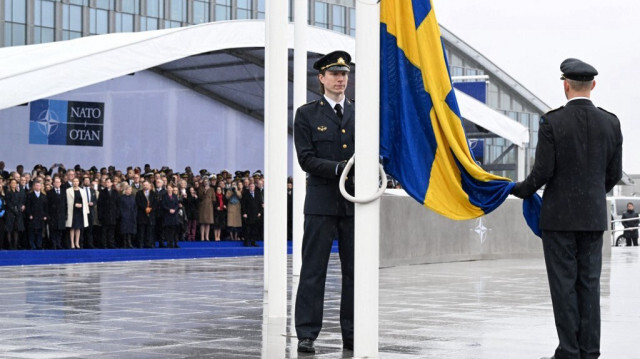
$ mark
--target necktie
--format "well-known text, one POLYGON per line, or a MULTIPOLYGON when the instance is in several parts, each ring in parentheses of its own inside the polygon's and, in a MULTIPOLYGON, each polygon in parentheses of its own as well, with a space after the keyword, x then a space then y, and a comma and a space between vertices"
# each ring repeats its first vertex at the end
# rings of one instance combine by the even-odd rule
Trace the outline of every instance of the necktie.
POLYGON ((336 114, 341 121, 343 117, 342 106, 340 104, 336 104, 334 107, 336 114))
POLYGON ((59 188, 56 188, 56 194, 59 195, 60 193, 59 188))
POLYGON ((90 191, 88 187, 86 188, 87 200, 90 201, 90 191))

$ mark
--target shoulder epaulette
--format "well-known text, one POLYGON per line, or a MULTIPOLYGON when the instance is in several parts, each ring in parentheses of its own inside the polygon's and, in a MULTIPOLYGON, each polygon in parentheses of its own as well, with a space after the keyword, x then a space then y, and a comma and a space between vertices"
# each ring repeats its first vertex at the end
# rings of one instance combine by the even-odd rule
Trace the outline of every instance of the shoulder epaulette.
POLYGON ((606 113, 611 115, 617 118, 618 117, 614 114, 600 107, 597 108, 605 112, 606 113))
POLYGON ((314 104, 318 102, 320 100, 316 100, 312 101, 301 106, 299 107, 303 108, 301 107, 306 107, 314 104))
POLYGON ((564 108, 564 106, 560 106, 560 107, 551 110, 544 114, 546 115, 550 114, 559 110, 563 108, 564 108))

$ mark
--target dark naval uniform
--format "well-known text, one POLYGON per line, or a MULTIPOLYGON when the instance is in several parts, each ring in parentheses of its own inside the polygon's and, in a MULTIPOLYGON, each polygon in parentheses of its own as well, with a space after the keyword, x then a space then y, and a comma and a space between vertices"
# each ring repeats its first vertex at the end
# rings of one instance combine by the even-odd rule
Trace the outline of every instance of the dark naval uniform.
MULTIPOLYGON (((516 184, 512 193, 521 198, 530 196, 545 184, 540 221, 545 259, 559 341, 554 358, 597 358, 600 353, 600 280, 602 256, 603 234, 609 224, 605 194, 610 191, 622 176, 622 137, 619 121, 616 116, 597 107, 587 98, 573 98, 565 106, 545 114, 540 121, 539 136, 534 166, 529 176, 522 182, 516 184)), ((568 59, 562 64, 563 78, 579 81, 591 81, 597 73, 593 67, 578 60, 568 59)))
MULTIPOLYGON (((307 173, 306 194, 304 209, 305 218, 302 251, 302 265, 295 309, 295 321, 298 340, 302 341, 306 339, 316 340, 322 326, 325 284, 328 262, 334 238, 338 237, 342 276, 342 286, 340 318, 344 348, 353 348, 353 301, 354 243, 353 204, 345 199, 339 191, 339 175, 345 163, 354 153, 354 102, 345 98, 341 119, 339 114, 324 97, 317 100, 302 106, 296 112, 294 126, 294 140, 300 166, 307 173)), ((350 59, 345 52, 335 52, 318 61, 329 61, 334 54, 346 54, 348 64, 350 59)), ((353 177, 350 173, 346 189, 353 189, 353 177)), ((298 351, 312 351, 313 347, 301 350, 299 343, 298 351)))

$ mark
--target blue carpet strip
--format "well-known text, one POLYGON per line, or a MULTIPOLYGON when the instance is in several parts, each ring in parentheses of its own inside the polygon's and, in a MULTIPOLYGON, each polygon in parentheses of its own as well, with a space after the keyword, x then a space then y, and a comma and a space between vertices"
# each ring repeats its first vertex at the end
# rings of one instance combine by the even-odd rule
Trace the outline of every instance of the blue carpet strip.
MULTIPOLYGON (((264 254, 264 242, 258 242, 258 247, 244 247, 242 242, 222 241, 224 242, 179 242, 180 248, 175 249, 169 248, 137 249, 91 249, 69 250, 0 250, 0 266, 32 265, 100 262, 151 260, 189 259, 202 258, 260 256, 264 254)), ((338 253, 337 241, 333 242, 332 253, 338 253)), ((291 242, 288 242, 287 253, 292 254, 291 242)))

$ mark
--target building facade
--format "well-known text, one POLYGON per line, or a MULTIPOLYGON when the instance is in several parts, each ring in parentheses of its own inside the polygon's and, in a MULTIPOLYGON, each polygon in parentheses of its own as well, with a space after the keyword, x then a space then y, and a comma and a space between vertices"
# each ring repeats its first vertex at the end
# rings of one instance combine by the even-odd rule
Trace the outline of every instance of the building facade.
MULTIPOLYGON (((186 26, 215 21, 262 19, 265 15, 265 0, 0 0, 0 47, 17 46, 67 40, 80 37, 110 33, 143 31, 186 26)), ((550 108, 485 57, 444 28, 441 29, 447 51, 451 74, 455 81, 479 81, 475 79, 454 79, 466 76, 486 76, 481 81, 486 82, 486 104, 528 127, 530 131, 530 141, 526 150, 526 174, 531 170, 537 139, 539 117, 550 108)), ((308 0, 309 24, 355 37, 355 0, 308 0)), ((481 138, 483 149, 482 167, 492 172, 515 179, 517 156, 513 146, 509 141, 464 123, 470 138, 481 138)), ((291 21, 295 1, 289 0, 291 21)))

